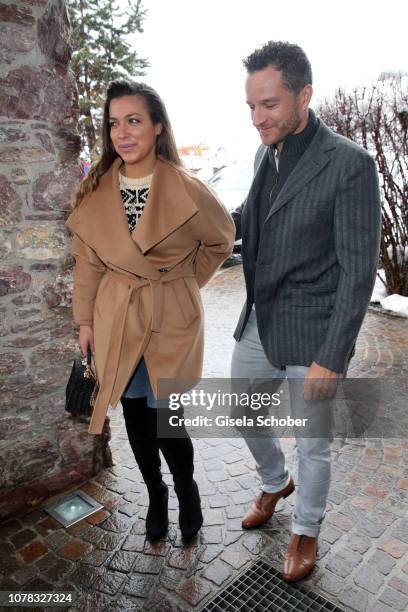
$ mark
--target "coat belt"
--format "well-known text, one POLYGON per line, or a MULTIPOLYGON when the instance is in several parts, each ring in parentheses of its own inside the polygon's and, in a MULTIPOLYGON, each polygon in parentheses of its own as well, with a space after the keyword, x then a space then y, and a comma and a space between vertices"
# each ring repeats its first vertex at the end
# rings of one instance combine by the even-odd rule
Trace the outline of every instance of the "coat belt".
POLYGON ((150 286, 152 298, 152 315, 150 323, 150 329, 146 329, 141 345, 143 351, 151 332, 159 332, 162 324, 164 297, 163 284, 177 279, 196 276, 192 265, 184 268, 176 267, 167 272, 163 272, 160 276, 153 278, 140 277, 126 272, 108 267, 106 273, 117 281, 127 285, 128 291, 125 300, 115 314, 114 323, 112 327, 108 350, 109 360, 105 364, 105 368, 102 376, 101 385, 96 400, 89 428, 89 433, 97 433, 101 432, 116 381, 122 347, 127 314, 131 298, 135 291, 145 286, 150 286))
POLYGON ((150 326, 151 332, 159 332, 162 324, 164 298, 163 285, 168 282, 182 278, 195 276, 193 265, 183 268, 175 267, 167 272, 163 272, 159 278, 149 278, 136 276, 129 273, 108 267, 107 274, 112 276, 116 280, 128 286, 128 295, 121 311, 125 318, 127 311, 131 297, 134 291, 148 285, 150 286, 152 298, 152 316, 150 326))

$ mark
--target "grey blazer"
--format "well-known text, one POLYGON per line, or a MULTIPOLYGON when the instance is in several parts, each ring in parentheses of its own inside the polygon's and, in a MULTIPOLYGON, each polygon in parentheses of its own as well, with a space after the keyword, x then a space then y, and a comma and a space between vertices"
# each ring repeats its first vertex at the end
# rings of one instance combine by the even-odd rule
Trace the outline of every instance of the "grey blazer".
POLYGON ((261 343, 269 360, 273 365, 310 365, 312 361, 337 373, 345 373, 368 305, 375 280, 380 244, 381 212, 376 163, 365 150, 351 141, 333 132, 320 119, 320 125, 311 143, 288 178, 273 204, 264 224, 258 234, 258 215, 256 204, 263 169, 267 161, 267 147, 261 145, 255 159, 255 174, 247 199, 232 215, 236 224, 237 237, 242 237, 243 266, 247 289, 247 298, 233 337, 239 342, 254 302, 261 343))

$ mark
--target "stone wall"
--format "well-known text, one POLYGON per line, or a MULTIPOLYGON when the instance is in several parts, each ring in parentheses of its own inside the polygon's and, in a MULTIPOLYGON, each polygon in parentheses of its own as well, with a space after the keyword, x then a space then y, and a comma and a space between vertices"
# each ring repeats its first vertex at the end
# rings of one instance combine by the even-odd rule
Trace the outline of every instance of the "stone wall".
POLYGON ((69 44, 69 24, 63 0, 26 0, 21 2, 0 2, 0 346, 0 520, 30 508, 52 495, 85 480, 109 463, 109 427, 102 436, 87 435, 87 424, 69 420, 64 410, 65 386, 76 350, 77 333, 71 319, 72 259, 69 253, 69 235, 64 223, 70 209, 70 195, 80 176, 79 156, 80 140, 76 128, 78 113, 77 90, 68 68, 71 51, 69 44))

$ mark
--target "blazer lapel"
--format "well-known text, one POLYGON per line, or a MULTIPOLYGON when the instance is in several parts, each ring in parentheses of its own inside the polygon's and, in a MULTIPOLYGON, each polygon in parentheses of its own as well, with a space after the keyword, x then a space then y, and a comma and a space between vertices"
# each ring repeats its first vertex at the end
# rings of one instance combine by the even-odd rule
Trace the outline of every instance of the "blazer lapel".
POLYGON ((246 253, 251 256, 256 254, 258 246, 258 209, 256 205, 256 201, 260 186, 265 165, 268 159, 267 151, 267 147, 263 147, 259 149, 255 158, 255 168, 254 177, 242 211, 242 222, 243 244, 243 248, 246 253))
POLYGON ((181 226, 199 211, 186 189, 179 170, 166 162, 158 160, 155 167, 147 201, 143 212, 131 237, 144 254, 181 226))
POLYGON ((309 182, 329 163, 330 159, 325 152, 336 147, 332 139, 330 133, 324 124, 322 124, 310 145, 302 156, 282 188, 273 204, 267 217, 266 221, 286 204, 309 182))
POLYGON ((251 209, 251 203, 255 200, 261 184, 261 180, 264 168, 267 162, 268 156, 267 151, 267 147, 263 147, 258 150, 255 159, 255 166, 254 177, 249 191, 247 196, 245 208, 251 209))

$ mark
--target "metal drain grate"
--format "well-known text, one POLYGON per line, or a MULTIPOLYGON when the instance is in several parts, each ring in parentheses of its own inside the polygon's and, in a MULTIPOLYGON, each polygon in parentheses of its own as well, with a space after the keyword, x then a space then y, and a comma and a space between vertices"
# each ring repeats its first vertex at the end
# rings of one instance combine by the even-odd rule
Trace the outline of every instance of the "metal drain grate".
POLYGON ((344 610, 315 592, 305 585, 294 585, 286 583, 281 579, 278 571, 272 567, 266 559, 260 559, 239 576, 202 608, 200 612, 319 612, 344 612, 344 610))

